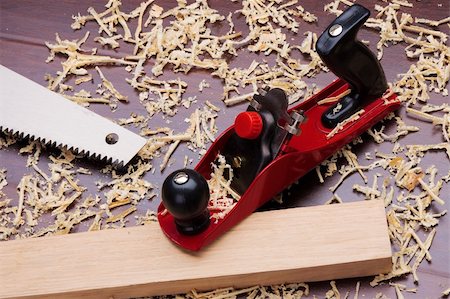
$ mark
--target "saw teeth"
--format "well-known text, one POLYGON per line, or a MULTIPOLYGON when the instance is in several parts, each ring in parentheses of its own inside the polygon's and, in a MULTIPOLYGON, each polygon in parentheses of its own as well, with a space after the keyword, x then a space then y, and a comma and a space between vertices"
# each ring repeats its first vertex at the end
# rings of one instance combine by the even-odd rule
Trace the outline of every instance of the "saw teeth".
POLYGON ((133 158, 146 143, 145 138, 124 128, 116 123, 81 106, 12 71, 0 65, 0 72, 2 85, 0 99, 1 113, 0 120, 1 126, 11 128, 15 131, 31 133, 37 137, 26 136, 30 138, 42 137, 42 143, 51 145, 61 143, 69 149, 77 152, 88 151, 95 152, 94 157, 103 160, 104 156, 119 160, 126 164, 133 158), (117 135, 117 140, 110 142, 109 135, 113 136, 117 135), (18 89, 17 86, 24 86, 18 89))
POLYGON ((123 161, 115 158, 103 155, 99 153, 92 153, 88 150, 84 149, 80 149, 73 145, 68 145, 60 143, 56 141, 44 138, 39 137, 19 131, 2 126, 0 126, 0 132, 4 132, 18 138, 22 139, 26 139, 39 142, 42 144, 57 148, 66 149, 75 153, 75 154, 79 154, 84 156, 90 159, 100 160, 102 162, 109 163, 113 165, 113 166, 122 167, 123 161))

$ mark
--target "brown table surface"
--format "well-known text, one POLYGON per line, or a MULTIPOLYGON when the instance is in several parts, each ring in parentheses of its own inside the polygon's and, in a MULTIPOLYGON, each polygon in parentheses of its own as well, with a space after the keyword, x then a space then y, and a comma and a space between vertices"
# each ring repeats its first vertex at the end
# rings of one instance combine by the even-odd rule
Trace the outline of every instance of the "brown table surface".
MULTIPOLYGON (((102 11, 106 1, 68 0, 61 1, 51 0, 34 1, 28 0, 1 0, 0 5, 0 63, 5 66, 45 86, 44 75, 48 73, 54 75, 60 69, 60 57, 48 65, 45 60, 49 52, 43 41, 54 41, 56 31, 64 39, 78 39, 88 30, 92 33, 84 48, 98 47, 100 53, 111 55, 124 54, 125 49, 121 47, 113 51, 102 48, 93 41, 98 25, 89 22, 82 30, 74 31, 69 27, 72 22, 71 16, 79 12, 85 15, 87 7, 92 6, 98 11, 102 11)), ((430 251, 433 257, 432 263, 422 262, 419 271, 420 282, 417 293, 404 293, 406 298, 439 298, 443 290, 450 287, 449 244, 449 216, 441 217, 436 237, 430 251)), ((165 70, 162 79, 179 77, 190 85, 184 97, 197 95, 199 103, 208 100, 221 108, 218 119, 219 132, 229 126, 237 113, 245 109, 245 104, 226 109, 218 97, 222 92, 222 83, 204 71, 193 70, 186 75, 165 70), (212 85, 202 93, 198 94, 198 84, 202 79, 206 79, 212 85)), ((337 175, 327 179, 324 184, 320 184, 316 175, 312 173, 303 178, 282 207, 305 206, 322 204, 332 196, 328 188, 338 180, 337 175)), ((137 100, 137 95, 125 81, 123 67, 101 67, 105 74, 121 92, 129 97, 131 103, 121 104, 113 114, 107 105, 91 105, 90 109, 104 116, 115 119, 130 117, 131 112, 146 113, 137 100)), ((3 190, 10 199, 17 202, 18 198, 16 188, 22 176, 34 171, 26 166, 26 156, 17 153, 22 143, 0 150, 0 167, 7 169, 8 184, 3 190)), ((311 24, 300 21, 300 29, 298 34, 288 33, 292 45, 302 40, 304 31, 310 30, 319 34, 336 16, 323 12, 324 2, 305 0, 300 3, 309 11, 318 17, 318 22, 311 24)), ((404 43, 385 49, 382 61, 388 81, 395 82, 397 75, 407 71, 410 64, 404 53, 404 43)), ((420 2, 412 1, 415 7, 402 9, 414 16, 438 20, 449 16, 450 1, 433 0, 420 2)), ((368 285, 372 278, 337 280, 337 285, 343 296, 349 290, 353 296, 356 282, 361 281, 360 298, 374 298, 376 293, 381 292, 390 298, 395 298, 395 290, 386 284, 373 288, 368 285)), ((406 116, 402 108, 399 113, 409 124, 418 126, 422 129, 419 133, 411 134, 401 139, 401 144, 430 144, 442 142, 441 135, 437 130, 433 131, 431 125, 406 116)), ((194 165, 198 160, 198 154, 190 151, 183 145, 178 148, 173 157, 174 163, 164 173, 146 174, 145 178, 156 185, 155 191, 158 192, 164 178, 169 172, 182 167, 185 154, 194 159, 194 165)), ((102 195, 92 182, 103 176, 99 171, 103 165, 91 161, 79 160, 78 164, 91 170, 94 176, 80 176, 81 183, 89 188, 87 193, 102 195)), ((353 192, 351 186, 355 183, 363 184, 361 178, 356 174, 349 177, 338 190, 338 194, 346 201, 362 200, 362 196, 353 192)), ((354 148, 357 155, 363 157, 365 152, 374 153, 375 148, 382 152, 391 152, 392 144, 376 144, 369 136, 363 135, 365 143, 354 148)), ((449 159, 441 152, 427 154, 421 164, 424 168, 432 164, 437 165, 444 175, 449 169, 449 159)), ((215 0, 210 2, 210 6, 224 15, 239 9, 240 3, 215 0)), ((186 129, 183 119, 196 108, 187 111, 181 110, 169 125, 180 133, 186 129)), ((160 201, 159 196, 154 199, 141 201, 134 215, 143 215, 148 208, 155 210, 160 201)), ((373 51, 378 38, 377 32, 362 29, 358 38, 370 41, 370 46, 373 51)), ((324 87, 335 77, 332 73, 319 75, 306 81, 324 87)), ((310 284, 312 293, 321 298, 330 287, 328 282, 310 284)), ((447 203, 440 211, 450 208, 450 185, 445 184, 440 194, 447 203)), ((248 65, 249 56, 241 55, 233 59, 233 65, 248 65)), ((124 1, 123 11, 129 11, 138 6, 140 1, 124 1)), ((441 103, 449 99, 431 93, 431 103, 441 103)), ((415 286, 410 276, 396 281, 405 284, 410 288, 415 286)), ((246 26, 243 17, 235 19, 236 31, 246 26)), ((51 150, 42 154, 40 165, 45 168, 51 150)), ((154 1, 166 8, 175 6, 175 1, 154 1)), ((164 125, 163 120, 157 115, 149 125, 164 125)), ((375 3, 370 1, 357 1, 373 11, 375 3)), ((78 225, 73 232, 86 230, 89 223, 78 225)), ((98 80, 96 84, 82 86, 94 92, 98 80)), ((448 25, 442 25, 439 29, 448 33, 448 25)), ((158 158, 153 165, 158 168, 159 162, 158 158)), ((265 57, 255 55, 255 59, 264 59, 265 57)), ((369 178, 377 172, 368 173, 369 178)), ((96 72, 90 71, 96 79, 96 72)), ((130 217, 130 226, 134 222, 130 217)))

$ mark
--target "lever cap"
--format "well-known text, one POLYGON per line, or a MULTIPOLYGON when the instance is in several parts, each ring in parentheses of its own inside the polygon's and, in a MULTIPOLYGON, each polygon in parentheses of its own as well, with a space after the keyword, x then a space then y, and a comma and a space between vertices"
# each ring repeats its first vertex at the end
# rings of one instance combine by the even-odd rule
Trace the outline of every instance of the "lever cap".
POLYGON ((250 111, 245 111, 247 112, 242 112, 236 117, 234 127, 236 134, 240 137, 246 139, 254 139, 258 138, 261 132, 262 132, 263 124, 262 118, 258 112, 250 111))

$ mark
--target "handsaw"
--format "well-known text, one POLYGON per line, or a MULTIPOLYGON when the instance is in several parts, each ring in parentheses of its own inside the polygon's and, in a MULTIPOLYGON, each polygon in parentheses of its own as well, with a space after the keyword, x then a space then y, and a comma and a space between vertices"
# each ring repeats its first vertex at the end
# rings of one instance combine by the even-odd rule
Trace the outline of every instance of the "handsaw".
POLYGON ((0 65, 0 130, 15 134, 21 137, 39 141, 43 143, 58 147, 64 147, 78 153, 118 165, 126 165, 147 142, 144 138, 83 107, 44 87, 24 77, 5 67, 0 65))

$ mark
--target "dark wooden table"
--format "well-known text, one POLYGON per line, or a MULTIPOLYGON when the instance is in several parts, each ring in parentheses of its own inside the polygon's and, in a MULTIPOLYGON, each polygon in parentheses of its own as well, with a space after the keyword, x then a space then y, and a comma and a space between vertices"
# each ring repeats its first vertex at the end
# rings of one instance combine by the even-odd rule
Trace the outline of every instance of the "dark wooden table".
MULTIPOLYGON (((92 34, 84 47, 98 47, 101 53, 114 56, 121 56, 129 50, 122 47, 113 51, 102 48, 93 41, 97 28, 97 24, 89 23, 80 31, 73 31, 70 26, 72 22, 71 16, 80 12, 85 15, 87 7, 92 6, 98 11, 103 11, 104 1, 70 0, 59 1, 51 0, 36 1, 26 0, 2 0, 0 4, 0 63, 5 66, 45 86, 44 76, 47 72, 53 75, 62 68, 59 63, 63 60, 58 56, 52 64, 44 63, 49 53, 44 41, 54 42, 56 31, 64 39, 79 39, 88 30, 92 34)), ((432 263, 423 262, 419 269, 420 282, 417 294, 405 293, 406 298, 439 298, 442 291, 450 286, 449 239, 450 231, 449 216, 441 218, 436 237, 430 251, 433 257, 432 263)), ((236 114, 246 108, 243 104, 226 109, 218 97, 222 92, 222 83, 205 71, 193 70, 186 75, 179 73, 175 74, 167 70, 162 77, 163 79, 179 77, 189 84, 185 97, 197 95, 199 102, 210 101, 221 108, 218 119, 219 132, 229 126, 236 114), (198 94, 198 84, 202 79, 206 79, 212 85, 202 93, 198 94)), ((320 184, 316 175, 312 173, 303 178, 297 186, 293 188, 291 196, 286 200, 282 207, 304 206, 322 204, 331 197, 329 187, 335 184, 338 179, 337 175, 327 179, 324 184, 320 184)), ((125 82, 123 67, 105 69, 105 73, 118 89, 130 99, 129 104, 120 104, 116 112, 112 113, 109 107, 104 105, 91 105, 90 109, 104 116, 115 119, 130 117, 131 112, 146 113, 137 100, 137 93, 125 82)), ((0 168, 6 168, 8 184, 3 190, 12 201, 18 201, 17 186, 22 176, 34 171, 26 166, 26 156, 18 154, 18 149, 25 144, 22 142, 0 150, 0 168)), ((295 44, 303 39, 303 32, 309 30, 319 34, 336 16, 323 12, 324 3, 306 0, 300 4, 318 17, 318 22, 310 24, 301 21, 299 33, 295 35, 289 32, 290 43, 295 44)), ((382 62, 389 82, 395 82, 397 75, 407 71, 411 63, 404 54, 404 43, 385 49, 382 62)), ((434 1, 413 2, 415 7, 402 9, 414 16, 438 20, 449 16, 450 1, 434 1)), ((395 289, 385 284, 372 289, 369 285, 371 278, 360 278, 337 281, 337 285, 343 296, 349 290, 353 296, 356 282, 361 281, 360 297, 373 298, 377 292, 381 292, 390 298, 395 298, 395 289)), ((424 128, 418 133, 409 135, 400 140, 402 144, 430 144, 442 142, 441 135, 433 133, 429 124, 407 117, 403 108, 398 113, 407 120, 409 124, 424 128)), ((164 178, 169 172, 183 166, 183 156, 187 155, 194 159, 194 165, 198 160, 198 154, 190 151, 183 144, 173 155, 174 163, 163 173, 147 174, 145 178, 156 186, 155 191, 158 192, 164 178)), ((88 193, 99 193, 93 181, 105 176, 98 171, 104 166, 93 161, 79 160, 78 164, 91 170, 94 175, 80 177, 81 183, 88 188, 88 193)), ((346 201, 362 200, 361 196, 352 191, 352 184, 364 184, 359 176, 355 174, 348 178, 338 190, 338 194, 346 201)), ((354 148, 357 155, 363 157, 365 152, 389 152, 392 148, 391 144, 377 144, 368 136, 363 136, 365 143, 354 148)), ((448 171, 450 163, 444 153, 429 153, 424 159, 423 165, 435 164, 444 171, 448 171)), ((227 1, 211 1, 210 6, 224 15, 239 9, 240 4, 227 1)), ((141 201, 134 215, 143 215, 149 208, 155 210, 160 200, 159 196, 151 200, 141 201)), ((169 126, 181 133, 186 127, 182 120, 194 110, 181 112, 174 117, 169 126)), ((334 77, 332 73, 304 79, 309 83, 315 82, 319 87, 325 87, 334 77)), ((373 51, 378 38, 378 33, 363 28, 359 35, 360 39, 368 40, 373 51)), ((326 282, 311 284, 313 294, 323 298, 330 285, 326 282)), ((447 201, 446 208, 450 208, 450 186, 446 183, 441 192, 441 197, 447 201)), ((240 55, 232 60, 233 65, 248 65, 248 55, 240 55)), ((123 1, 123 11, 130 11, 139 5, 139 1, 123 1)), ((447 98, 431 93, 431 103, 449 102, 447 98)), ((410 288, 415 286, 410 276, 396 281, 405 284, 410 288)), ((45 169, 50 151, 43 153, 39 164, 45 169)), ((155 1, 166 9, 174 5, 176 1, 155 1)), ((244 17, 235 20, 237 30, 246 27, 244 17)), ((373 11, 374 4, 370 1, 357 1, 373 11)), ((74 232, 86 230, 90 222, 75 227, 74 232)), ((163 125, 164 120, 157 116, 150 125, 163 125)), ((448 34, 449 29, 447 25, 438 28, 448 34)), ((90 91, 94 92, 97 84, 91 84, 90 91)), ((161 161, 157 159, 154 163, 156 168, 161 161)), ((255 56, 258 60, 266 57, 261 57, 255 56)), ((373 171, 368 177, 377 172, 373 171)))

